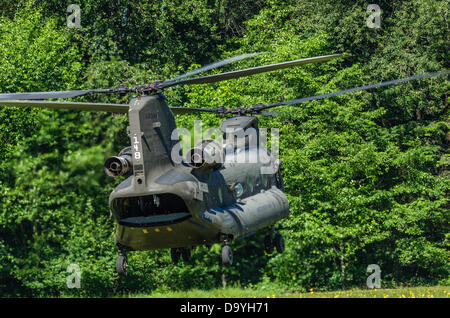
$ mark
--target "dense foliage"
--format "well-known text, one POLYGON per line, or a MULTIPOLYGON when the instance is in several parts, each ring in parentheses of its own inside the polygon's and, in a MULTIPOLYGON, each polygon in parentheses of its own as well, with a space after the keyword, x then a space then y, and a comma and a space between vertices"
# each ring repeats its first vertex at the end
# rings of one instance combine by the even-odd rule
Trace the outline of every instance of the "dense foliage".
MULTIPOLYGON (((278 226, 286 241, 286 253, 269 256, 262 251, 263 232, 234 244, 236 263, 230 269, 219 266, 220 246, 197 248, 190 264, 172 265, 168 250, 131 253, 128 277, 119 279, 114 270, 115 248, 113 242, 114 221, 109 217, 108 194, 119 181, 106 178, 102 168, 104 159, 127 145, 126 115, 40 110, 0 109, 0 296, 110 295, 117 293, 216 287, 222 285, 222 273, 226 273, 227 283, 245 286, 271 284, 292 290, 327 289, 365 285, 369 263, 380 265, 383 286, 450 283, 449 246, 449 142, 448 77, 440 77, 288 107, 282 115, 261 118, 260 127, 280 127, 280 158, 292 214, 278 226), (81 289, 67 289, 67 266, 78 263, 82 271, 81 289)), ((311 0, 209 1, 205 0, 155 1, 79 1, 82 12, 81 29, 65 28, 68 2, 52 0, 4 0, 0 5, 0 92, 109 87, 171 77, 199 64, 246 52, 267 52, 255 58, 233 66, 250 66, 299 58, 342 52, 351 54, 338 60, 208 85, 166 90, 171 105, 196 107, 220 105, 237 106, 293 99, 448 68, 449 35, 448 0, 378 1, 382 11, 381 29, 366 26, 367 1, 315 1, 311 0)), ((217 126, 220 120, 209 115, 195 116, 177 116, 177 124, 190 129, 195 119, 202 119, 205 125, 217 126)), ((120 97, 95 95, 91 100, 117 102, 120 97)))

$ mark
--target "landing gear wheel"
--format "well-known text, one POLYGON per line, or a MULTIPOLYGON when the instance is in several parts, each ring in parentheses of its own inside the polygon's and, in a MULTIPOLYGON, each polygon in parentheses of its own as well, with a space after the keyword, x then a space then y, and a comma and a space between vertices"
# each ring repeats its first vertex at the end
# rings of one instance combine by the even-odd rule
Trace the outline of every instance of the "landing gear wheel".
POLYGON ((283 253, 285 249, 284 239, 283 238, 280 234, 276 234, 274 238, 274 244, 276 249, 278 253, 283 253))
POLYGON ((188 262, 190 261, 191 257, 191 253, 190 249, 185 247, 181 249, 181 255, 183 259, 183 261, 187 263, 188 262))
POLYGON ((176 248, 171 248, 171 257, 174 264, 177 264, 179 262, 181 254, 180 249, 176 248))
POLYGON ((264 248, 266 253, 268 254, 272 254, 274 249, 274 246, 272 240, 271 235, 267 235, 264 240, 264 248))
POLYGON ((127 274, 128 264, 126 256, 121 255, 117 257, 116 262, 116 271, 120 276, 124 276, 127 274))
POLYGON ((227 245, 224 245, 222 248, 221 256, 222 260, 222 264, 226 266, 231 266, 233 262, 233 255, 231 247, 227 245))

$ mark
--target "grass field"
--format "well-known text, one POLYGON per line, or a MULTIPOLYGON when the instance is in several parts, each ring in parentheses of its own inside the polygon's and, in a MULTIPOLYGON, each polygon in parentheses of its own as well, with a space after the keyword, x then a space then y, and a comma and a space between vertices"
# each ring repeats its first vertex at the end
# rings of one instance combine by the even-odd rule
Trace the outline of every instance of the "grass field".
POLYGON ((322 292, 317 292, 312 289, 308 292, 287 292, 272 290, 254 289, 231 288, 207 290, 197 290, 169 292, 155 292, 149 295, 130 295, 130 297, 148 298, 450 298, 450 286, 436 286, 432 287, 415 287, 391 289, 376 289, 372 290, 366 289, 354 289, 342 291, 322 292))

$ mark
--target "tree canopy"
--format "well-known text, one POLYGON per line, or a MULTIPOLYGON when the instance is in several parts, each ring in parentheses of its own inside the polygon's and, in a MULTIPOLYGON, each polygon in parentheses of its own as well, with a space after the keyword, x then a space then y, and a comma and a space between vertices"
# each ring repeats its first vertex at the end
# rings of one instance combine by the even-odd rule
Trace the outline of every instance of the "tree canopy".
MULTIPOLYGON (((280 156, 285 187, 292 214, 278 225, 286 241, 286 253, 269 256, 262 252, 264 232, 240 242, 235 254, 236 263, 230 268, 222 268, 219 263, 220 246, 197 248, 190 263, 172 264, 168 250, 137 252, 130 255, 130 270, 126 278, 119 278, 113 269, 116 250, 113 241, 114 221, 109 217, 108 194, 120 180, 111 180, 104 175, 102 166, 105 158, 128 145, 126 116, 101 113, 0 108, 0 296, 51 296, 72 295, 87 296, 169 289, 211 288, 221 285, 221 274, 225 272, 230 284, 249 286, 272 284, 291 290, 332 289, 365 285, 368 264, 379 264, 384 286, 449 283, 449 142, 448 75, 286 107, 280 116, 260 117, 260 127, 280 128, 280 156), (82 270, 82 289, 70 289, 66 287, 67 266, 77 263, 82 270)), ((155 79, 166 79, 203 64, 242 53, 265 52, 257 57, 234 64, 233 69, 334 53, 347 53, 345 57, 329 62, 304 66, 207 85, 169 89, 165 92, 170 105, 192 107, 249 106, 258 102, 269 103, 299 98, 449 68, 449 37, 448 0, 377 1, 382 11, 381 28, 369 28, 366 23, 369 16, 367 1, 260 0, 256 1, 221 0, 145 1, 80 1, 82 29, 68 29, 66 24, 68 2, 52 0, 5 0, 0 5, 0 92, 13 92, 115 87, 120 84, 142 84, 155 79)), ((217 127, 221 119, 208 114, 176 116, 178 126, 191 128, 194 120, 201 119, 206 126, 217 127)), ((125 96, 91 96, 89 100, 110 102, 127 101, 125 96)))

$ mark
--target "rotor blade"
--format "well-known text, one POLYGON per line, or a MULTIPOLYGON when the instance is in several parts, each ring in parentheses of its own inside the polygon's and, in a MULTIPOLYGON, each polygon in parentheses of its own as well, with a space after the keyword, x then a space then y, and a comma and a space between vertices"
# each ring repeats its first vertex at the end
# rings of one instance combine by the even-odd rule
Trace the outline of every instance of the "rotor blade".
POLYGON ((199 68, 176 77, 164 82, 172 82, 177 81, 180 79, 191 76, 216 68, 232 63, 245 59, 253 57, 263 53, 247 53, 249 54, 244 54, 236 56, 216 62, 210 64, 199 68))
POLYGON ((261 112, 259 113, 258 114, 258 115, 269 116, 273 116, 283 114, 283 112, 261 112))
POLYGON ((73 110, 96 111, 103 111, 117 113, 127 113, 129 109, 129 104, 118 104, 96 103, 72 102, 41 101, 33 101, 11 100, 4 101, 0 99, 0 106, 23 107, 34 107, 54 109, 69 109, 73 110))
POLYGON ((334 58, 341 57, 343 54, 334 54, 332 55, 322 56, 302 59, 256 67, 240 70, 223 73, 200 77, 196 78, 173 82, 164 82, 159 85, 161 89, 177 85, 200 84, 217 82, 256 74, 266 72, 277 70, 299 65, 311 63, 327 61, 334 58))
MULTIPOLYGON (((129 109, 129 104, 118 104, 96 103, 74 102, 39 101, 5 100, 7 101, 0 101, 0 106, 19 107, 33 107, 55 109, 69 109, 73 110, 94 111, 103 111, 117 113, 127 113, 129 109)), ((171 111, 175 114, 183 114, 203 112, 216 113, 219 111, 215 108, 200 108, 178 107, 170 107, 171 111)))
POLYGON ((443 71, 417 75, 410 77, 394 80, 387 81, 363 86, 339 91, 330 93, 313 96, 298 99, 289 101, 270 104, 258 106, 258 111, 270 108, 281 106, 298 104, 309 101, 322 99, 334 96, 341 95, 353 92, 372 89, 385 86, 397 84, 409 81, 443 75, 450 73, 450 70, 443 71))
POLYGON ((182 107, 170 107, 170 110, 175 114, 181 114, 196 113, 203 112, 214 113, 218 113, 218 109, 216 108, 200 108, 182 107))
POLYGON ((62 91, 42 92, 20 93, 10 93, 0 94, 0 100, 36 100, 53 99, 66 98, 70 98, 82 96, 93 93, 108 93, 112 91, 111 89, 98 89, 96 90, 84 90, 62 91))

